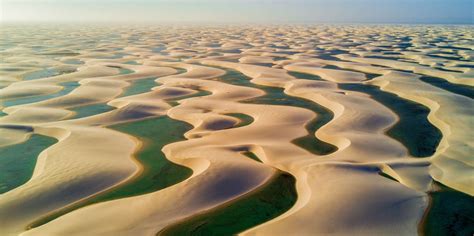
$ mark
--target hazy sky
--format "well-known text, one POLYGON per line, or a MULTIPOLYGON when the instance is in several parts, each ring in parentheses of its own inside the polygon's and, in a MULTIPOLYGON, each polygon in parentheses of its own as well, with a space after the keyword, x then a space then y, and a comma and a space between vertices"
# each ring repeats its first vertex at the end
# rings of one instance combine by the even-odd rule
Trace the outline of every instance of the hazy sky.
POLYGON ((42 22, 126 22, 134 23, 141 22, 182 22, 211 23, 215 22, 230 23, 247 22, 264 23, 302 23, 321 22, 344 23, 452 23, 473 24, 474 6, 474 0, 0 0, 1 13, 0 18, 3 22, 15 21, 42 22))

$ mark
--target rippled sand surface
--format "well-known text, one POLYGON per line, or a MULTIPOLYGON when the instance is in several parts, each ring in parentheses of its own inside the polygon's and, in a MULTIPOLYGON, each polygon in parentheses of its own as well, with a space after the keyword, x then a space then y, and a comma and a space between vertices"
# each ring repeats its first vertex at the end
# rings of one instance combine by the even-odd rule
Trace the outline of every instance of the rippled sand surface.
POLYGON ((474 31, 472 26, 346 26, 342 25, 230 27, 116 26, 22 26, 6 25, 2 27, 0 45, 0 235, 378 235, 472 235, 474 231, 474 142, 472 131, 474 124, 474 31))

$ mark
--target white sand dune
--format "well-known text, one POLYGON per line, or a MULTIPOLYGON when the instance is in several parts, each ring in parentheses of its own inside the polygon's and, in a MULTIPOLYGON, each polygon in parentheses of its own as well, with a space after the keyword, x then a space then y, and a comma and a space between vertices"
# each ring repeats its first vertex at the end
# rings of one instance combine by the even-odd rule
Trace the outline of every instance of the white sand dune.
POLYGON ((467 73, 458 73, 442 71, 431 68, 432 67, 422 66, 418 64, 406 62, 389 60, 382 59, 364 58, 358 58, 342 55, 339 57, 344 60, 354 61, 363 63, 390 67, 395 69, 412 71, 412 72, 421 74, 431 76, 442 78, 456 84, 463 84, 467 85, 474 86, 473 77, 474 79, 474 71, 470 70, 467 70, 467 73))
MULTIPOLYGON (((286 170, 296 176, 309 176, 308 172, 312 172, 312 163, 331 162, 338 161, 348 163, 373 163, 373 172, 377 173, 376 162, 396 160, 407 156, 405 148, 400 144, 384 135, 383 132, 397 120, 395 115, 388 109, 362 94, 351 92, 341 92, 330 82, 288 79, 286 84, 282 84, 283 78, 275 79, 281 70, 255 66, 242 66, 236 63, 203 61, 207 64, 225 66, 242 71, 252 77, 252 82, 263 84, 272 84, 286 88, 285 92, 291 95, 299 96, 319 103, 326 106, 337 115, 328 125, 318 130, 317 136, 338 146, 339 150, 333 154, 321 159, 310 158, 306 157, 299 160, 294 156, 289 155, 281 150, 274 152, 265 149, 267 159, 273 154, 282 158, 291 158, 292 162, 286 161, 286 170), (351 127, 350 131, 345 131, 347 127, 351 127), (282 152, 286 156, 281 156, 282 152)), ((306 183, 301 184, 299 191, 300 202, 284 215, 257 228, 249 233, 286 235, 296 231, 290 226, 298 223, 298 234, 321 233, 331 233, 345 234, 357 229, 349 227, 343 227, 338 230, 334 229, 328 230, 320 226, 313 228, 313 224, 307 222, 313 219, 307 215, 316 214, 328 215, 335 211, 345 215, 350 214, 337 206, 333 206, 326 211, 318 210, 321 201, 316 194, 311 194, 319 191, 320 186, 313 184, 311 178, 305 177, 306 183), (315 230, 320 227, 320 231, 315 230)), ((393 213, 393 217, 410 218, 411 226, 406 229, 406 233, 417 233, 416 219, 422 216, 426 203, 426 198, 423 193, 407 189, 407 195, 402 195, 392 201, 404 201, 415 196, 422 196, 413 203, 406 202, 417 206, 417 210, 412 211, 410 206, 398 208, 399 214, 393 213)), ((359 234, 381 233, 389 231, 396 232, 399 227, 407 224, 401 219, 392 218, 393 222, 399 222, 400 225, 393 224, 388 226, 377 221, 369 220, 363 222, 359 234), (363 232, 363 228, 371 229, 363 232)), ((361 207, 366 214, 371 209, 382 207, 377 203, 368 203, 361 207)), ((386 208, 390 209, 392 202, 386 201, 386 208)), ((363 169, 366 167, 354 165, 354 169, 363 169)), ((347 189, 346 185, 341 185, 340 188, 347 189)), ((355 220, 361 216, 353 215, 355 220)), ((406 166, 413 168, 412 164, 406 166)), ((336 77, 336 81, 342 80, 336 77)), ((343 216, 335 215, 335 218, 343 216)), ((346 75, 342 72, 341 77, 346 75)), ((424 169, 418 167, 419 171, 424 169)), ((333 186, 334 189, 340 186, 333 186)), ((358 213, 354 212, 350 215, 358 213)))
POLYGON ((396 93, 400 96, 423 104, 431 109, 431 113, 429 117, 430 121, 440 129, 444 135, 443 139, 433 157, 432 164, 430 168, 430 172, 434 179, 460 191, 474 195, 473 181, 472 176, 472 169, 474 163, 471 157, 474 146, 471 140, 473 135, 468 132, 474 121, 473 115, 474 113, 474 101, 469 98, 448 92, 420 81, 417 77, 409 74, 393 72, 377 79, 374 83, 379 85, 385 90, 396 93))
POLYGON ((311 64, 303 63, 300 64, 296 63, 295 64, 291 64, 284 67, 286 70, 299 72, 313 74, 321 77, 322 79, 335 82, 344 83, 359 82, 367 79, 363 73, 354 72, 337 70, 331 69, 318 68, 311 64))
POLYGON ((0 67, 0 149, 27 141, 34 133, 56 138, 58 142, 42 151, 29 181, 0 195, 0 235, 154 235, 161 230, 214 209, 220 208, 252 191, 258 191, 278 173, 287 172, 296 178, 297 201, 291 209, 240 233, 247 235, 413 235, 419 234, 423 217, 429 209, 429 196, 434 180, 461 192, 474 195, 471 127, 473 123, 473 100, 463 93, 473 86, 472 49, 473 30, 463 27, 432 26, 429 32, 421 26, 341 26, 290 26, 174 27, 156 26, 131 28, 126 26, 63 28, 51 29, 40 27, 19 31, 13 26, 5 26, 5 32, 12 36, 0 45, 2 60, 0 67), (106 127, 161 116, 190 124, 194 128, 183 134, 184 141, 166 144, 162 150, 169 161, 191 169, 193 173, 189 178, 157 191, 99 203, 80 208, 33 229, 26 228, 44 216, 132 180, 142 174, 143 167, 134 157, 144 146, 138 138, 106 127), (367 94, 340 89, 339 85, 348 83, 374 86, 429 108, 428 120, 442 132, 443 136, 434 154, 424 158, 413 158, 404 145, 386 134, 400 119, 396 113, 367 94), (284 105, 258 104, 247 102, 265 94, 262 86, 282 89, 289 100, 299 98, 318 104, 334 114, 332 119, 310 134, 306 126, 324 115, 289 103, 284 105), (298 146, 293 140, 307 136, 337 147, 336 151, 322 155, 313 154, 308 147, 298 146), (439 78, 453 86, 464 86, 464 92, 454 93, 420 80, 421 75, 439 78), (110 106, 108 110, 77 118, 75 108, 87 109, 89 105, 110 106), (254 119, 248 126, 235 127, 244 122, 231 114, 243 114, 254 119), (321 77, 316 80, 300 78, 289 72, 299 72, 321 77), (236 71, 247 77, 221 78, 236 71), (243 152, 253 152, 261 162, 250 159, 243 152), (123 96, 128 89, 137 89, 135 95, 123 96), (247 78, 255 87, 240 83, 247 78), (40 77, 26 80, 34 72, 40 77))

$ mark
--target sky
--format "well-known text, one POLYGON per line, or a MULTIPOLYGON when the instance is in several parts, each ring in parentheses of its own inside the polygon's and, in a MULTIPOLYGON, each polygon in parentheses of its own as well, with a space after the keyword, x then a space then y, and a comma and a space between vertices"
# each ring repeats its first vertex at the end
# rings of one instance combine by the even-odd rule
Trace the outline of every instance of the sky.
POLYGON ((42 22, 87 23, 91 22, 114 23, 167 23, 171 22, 176 23, 420 23, 443 24, 474 24, 474 0, 0 0, 0 21, 5 22, 42 22))

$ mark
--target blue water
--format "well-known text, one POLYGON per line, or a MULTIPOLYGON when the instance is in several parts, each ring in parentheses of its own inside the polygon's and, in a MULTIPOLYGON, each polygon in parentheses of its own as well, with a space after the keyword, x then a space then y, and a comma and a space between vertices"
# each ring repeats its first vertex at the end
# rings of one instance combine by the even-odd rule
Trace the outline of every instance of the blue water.
POLYGON ((23 77, 23 80, 32 80, 49 77, 55 76, 60 74, 60 72, 53 68, 47 68, 41 70, 32 72, 27 74, 23 77))

